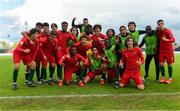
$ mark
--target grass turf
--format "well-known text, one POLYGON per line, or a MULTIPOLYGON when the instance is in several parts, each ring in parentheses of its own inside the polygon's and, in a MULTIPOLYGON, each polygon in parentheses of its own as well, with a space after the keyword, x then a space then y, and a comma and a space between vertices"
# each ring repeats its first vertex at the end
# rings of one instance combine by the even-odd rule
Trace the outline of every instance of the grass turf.
MULTIPOLYGON (((146 87, 145 91, 139 91, 132 82, 127 88, 118 89, 114 89, 113 84, 106 84, 103 86, 100 85, 99 82, 100 77, 98 77, 93 81, 84 87, 80 87, 74 83, 69 86, 64 86, 60 89, 57 85, 53 86, 48 86, 45 84, 41 84, 34 88, 29 88, 24 85, 24 70, 25 68, 22 64, 18 76, 18 90, 15 91, 11 90, 13 65, 11 56, 0 56, 0 68, 1 66, 0 75, 1 78, 0 83, 0 96, 34 96, 57 95, 88 94, 124 94, 139 93, 137 94, 144 93, 161 93, 168 92, 166 93, 176 92, 180 92, 180 80, 179 82, 180 74, 179 76, 180 71, 178 68, 180 67, 180 63, 177 61, 180 61, 180 54, 176 54, 175 59, 176 62, 173 66, 173 83, 168 85, 166 84, 160 84, 155 82, 155 75, 154 62, 152 61, 149 72, 150 77, 146 82, 146 87)), ((176 95, 170 95, 154 96, 150 95, 144 96, 129 96, 121 97, 123 96, 100 97, 83 97, 81 98, 77 97, 71 98, 73 97, 67 98, 52 98, 30 99, 0 99, 0 109, 47 109, 45 110, 52 109, 87 109, 91 110, 96 109, 130 109, 128 110, 135 109, 155 109, 159 110, 166 109, 170 110, 173 109, 180 109, 180 95, 178 94, 176 95)), ((144 65, 141 68, 141 74, 144 75, 144 65)), ((167 70, 166 66, 166 77, 168 77, 167 70)), ((56 72, 54 76, 56 78, 56 72)))

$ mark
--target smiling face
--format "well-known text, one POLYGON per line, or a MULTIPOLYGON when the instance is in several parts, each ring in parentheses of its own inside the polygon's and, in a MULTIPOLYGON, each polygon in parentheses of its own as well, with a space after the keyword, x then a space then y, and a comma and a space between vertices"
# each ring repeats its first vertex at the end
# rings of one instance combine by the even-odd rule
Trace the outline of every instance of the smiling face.
POLYGON ((164 22, 162 21, 157 23, 157 28, 160 30, 164 30, 164 22))
POLYGON ((107 35, 109 38, 112 38, 114 34, 115 33, 111 30, 108 30, 107 35))
POLYGON ((66 32, 68 28, 68 24, 64 23, 61 25, 61 27, 63 32, 66 32))
POLYGON ((131 49, 133 48, 134 43, 133 39, 129 39, 127 42, 127 47, 131 49))
POLYGON ((72 47, 71 50, 71 55, 75 55, 77 52, 77 48, 76 47, 72 47))
POLYGON ((120 34, 124 36, 128 35, 127 34, 127 32, 126 27, 121 27, 120 30, 120 34))
POLYGON ((135 27, 136 28, 134 24, 129 24, 128 27, 129 31, 135 31, 135 27))

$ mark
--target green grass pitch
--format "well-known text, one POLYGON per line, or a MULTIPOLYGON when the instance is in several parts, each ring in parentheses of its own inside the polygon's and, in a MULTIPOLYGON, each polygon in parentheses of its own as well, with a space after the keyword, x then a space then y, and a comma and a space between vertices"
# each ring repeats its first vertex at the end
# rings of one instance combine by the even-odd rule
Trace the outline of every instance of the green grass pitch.
MULTIPOLYGON (((134 110, 132 109, 139 110, 180 110, 180 54, 175 54, 175 61, 176 61, 173 65, 173 83, 168 85, 166 84, 162 84, 155 82, 155 74, 154 63, 152 60, 149 72, 150 77, 146 82, 146 86, 145 91, 138 91, 133 82, 125 88, 115 89, 112 84, 107 84, 107 83, 103 86, 100 85, 99 82, 100 77, 98 77, 93 81, 84 87, 80 87, 75 83, 69 86, 64 86, 60 88, 56 85, 55 86, 51 86, 44 84, 37 84, 35 88, 28 88, 24 83, 24 72, 25 66, 21 65, 18 77, 18 88, 15 92, 11 89, 12 81, 12 72, 14 67, 11 56, 0 56, 0 106, 0 110, 37 110, 35 109, 42 110, 57 110, 62 109, 69 110, 73 109, 74 110, 104 110, 102 109, 111 110, 134 110), (2 99, 1 97, 13 97, 15 96, 33 96, 31 97, 38 96, 62 96, 62 97, 57 97, 49 98, 45 97, 37 98, 18 98, 14 99, 10 98, 2 99), (94 94, 114 94, 114 96, 99 96, 69 97, 63 97, 65 95, 92 95, 94 94), (121 94, 128 94, 122 97, 121 94), (153 93, 158 93, 158 95, 153 95, 153 93), (138 95, 130 95, 132 94, 140 94, 138 95), (163 95, 164 92, 167 95, 163 95)), ((141 75, 144 75, 144 64, 141 68, 141 75)), ((166 77, 168 77, 167 71, 167 64, 165 68, 166 70, 166 77)), ((54 77, 56 77, 56 73, 55 71, 54 77)), ((36 78, 33 79, 36 80, 36 78)))

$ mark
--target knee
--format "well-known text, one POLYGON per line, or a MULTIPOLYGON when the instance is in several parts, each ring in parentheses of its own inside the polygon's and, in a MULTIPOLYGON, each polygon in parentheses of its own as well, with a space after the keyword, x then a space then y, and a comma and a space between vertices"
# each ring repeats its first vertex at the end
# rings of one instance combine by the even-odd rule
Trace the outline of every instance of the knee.
POLYGON ((144 90, 145 88, 143 84, 142 85, 138 85, 138 89, 140 90, 144 90))
POLYGON ((118 85, 122 88, 126 87, 124 86, 126 85, 121 83, 118 85))
POLYGON ((19 64, 15 64, 15 70, 19 70, 20 66, 19 64))
POLYGON ((66 80, 65 83, 66 85, 70 85, 71 81, 70 83, 70 80, 66 80))

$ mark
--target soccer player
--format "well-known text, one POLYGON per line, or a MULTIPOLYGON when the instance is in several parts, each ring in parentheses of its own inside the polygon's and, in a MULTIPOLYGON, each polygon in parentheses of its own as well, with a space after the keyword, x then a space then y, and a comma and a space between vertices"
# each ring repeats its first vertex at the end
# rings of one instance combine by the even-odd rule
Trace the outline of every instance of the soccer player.
POLYGON ((101 55, 103 53, 104 43, 104 42, 107 37, 103 34, 101 33, 102 27, 101 25, 97 24, 96 23, 93 27, 94 34, 88 38, 91 40, 92 40, 92 45, 97 47, 98 49, 98 51, 101 55))
MULTIPOLYGON (((72 78, 72 73, 77 73, 81 74, 80 71, 81 71, 80 68, 80 63, 81 61, 85 63, 83 64, 88 64, 88 61, 83 58, 82 56, 77 53, 77 49, 76 46, 71 46, 70 51, 71 52, 65 55, 60 59, 59 64, 62 66, 64 66, 64 81, 66 85, 70 85, 72 78)), ((83 82, 80 80, 79 83, 80 86, 84 86, 83 82)))
POLYGON ((118 49, 117 47, 119 46, 115 45, 112 45, 110 40, 108 39, 106 39, 105 42, 105 48, 103 48, 105 56, 106 56, 107 60, 107 64, 108 78, 108 82, 112 82, 115 81, 115 87, 117 87, 119 79, 119 76, 118 67, 116 53, 116 49, 118 49))
MULTIPOLYGON (((36 61, 36 70, 37 80, 40 82, 38 83, 42 83, 40 81, 40 63, 42 56, 40 53, 40 51, 38 51, 35 61, 36 61)), ((35 26, 35 30, 36 28, 39 32, 39 34, 38 38, 41 38, 42 34, 40 33, 42 33, 42 29, 43 25, 41 22, 37 22, 35 26)), ((30 31, 23 31, 25 32, 21 32, 22 36, 26 37, 27 39, 31 38, 29 37, 30 35, 30 31)), ((29 73, 26 67, 26 71, 25 74, 27 77, 29 73)))
POLYGON ((144 77, 145 79, 149 77, 149 73, 148 75, 149 70, 149 66, 152 59, 153 57, 154 59, 154 60, 156 68, 156 81, 160 80, 159 79, 159 63, 157 51, 157 45, 158 39, 154 30, 153 32, 151 26, 146 26, 146 32, 147 32, 145 36, 144 36, 142 41, 139 46, 141 48, 145 43, 146 49, 145 53, 146 52, 145 68, 145 75, 144 77))
POLYGON ((58 27, 56 23, 52 23, 51 26, 51 30, 55 32, 58 30, 58 27))
POLYGON ((74 27, 79 28, 80 32, 80 35, 85 35, 90 36, 88 35, 92 34, 92 30, 91 32, 92 27, 89 23, 87 18, 84 18, 83 20, 83 24, 75 25, 75 20, 78 18, 74 17, 72 21, 72 27, 74 27))
POLYGON ((62 56, 65 56, 63 55, 67 54, 67 43, 69 39, 74 40, 72 41, 77 42, 77 38, 71 34, 67 31, 68 27, 68 23, 64 21, 64 22, 61 23, 61 26, 62 30, 58 30, 57 32, 58 46, 56 54, 57 70, 57 74, 59 82, 59 85, 61 88, 62 84, 62 67, 59 63, 60 60, 62 56))
POLYGON ((144 62, 144 59, 141 49, 136 46, 134 45, 136 45, 135 41, 133 37, 128 37, 125 42, 126 48, 127 49, 123 50, 122 55, 122 62, 118 65, 121 67, 123 67, 123 64, 126 64, 126 66, 124 74, 123 74, 119 84, 121 88, 122 87, 125 87, 128 82, 129 82, 131 78, 132 79, 134 80, 138 88, 138 89, 143 90, 144 90, 144 85, 140 75, 140 64, 141 66, 144 62))
MULTIPOLYGON (((75 45, 77 49, 77 53, 81 55, 82 57, 83 55, 83 58, 87 59, 88 57, 87 52, 90 48, 91 50, 91 45, 92 44, 88 43, 87 42, 88 37, 84 35, 85 36, 81 36, 80 41, 81 42, 77 42, 75 45)), ((81 75, 83 76, 78 79, 82 80, 82 77, 85 77, 87 72, 87 67, 83 64, 80 65, 82 66, 81 69, 82 71, 81 72, 82 74, 81 75)))
POLYGON ((134 21, 130 21, 128 24, 128 28, 132 36, 134 37, 136 42, 138 43, 139 39, 139 37, 141 34, 145 34, 146 32, 147 31, 140 30, 136 30, 136 25, 134 21))
POLYGON ((166 28, 164 25, 164 21, 162 20, 158 20, 157 23, 157 27, 158 29, 157 34, 159 42, 159 56, 160 68, 162 76, 162 79, 160 81, 161 83, 165 83, 170 84, 172 81, 172 74, 173 70, 172 65, 174 62, 174 49, 172 43, 176 42, 175 41, 175 39, 170 29, 166 28), (164 65, 165 61, 167 62, 168 66, 169 79, 167 80, 166 81, 165 74, 165 70, 164 65))
POLYGON ((105 78, 106 80, 105 76, 106 70, 106 65, 104 64, 103 63, 102 57, 99 53, 97 49, 98 48, 94 46, 90 49, 92 49, 92 53, 88 56, 89 64, 89 70, 83 81, 85 84, 86 84, 95 78, 96 75, 101 75, 102 73, 102 79, 100 80, 104 80, 99 82, 101 83, 99 84, 103 85, 104 83, 105 78))
POLYGON ((30 76, 24 75, 26 76, 26 80, 28 80, 28 85, 29 87, 33 87, 32 81, 34 73, 35 59, 39 45, 39 41, 35 38, 37 38, 39 33, 37 29, 31 29, 30 32, 30 38, 28 39, 25 37, 23 37, 20 41, 18 45, 15 49, 13 53, 13 60, 15 67, 14 71, 13 72, 13 80, 12 89, 15 90, 17 89, 17 83, 16 85, 18 74, 18 73, 20 65, 20 64, 21 59, 26 66, 27 64, 28 69, 30 69, 30 74, 27 74, 30 76))
POLYGON ((43 59, 42 64, 42 79, 46 80, 47 76, 47 72, 46 71, 47 67, 47 63, 48 61, 50 65, 49 68, 49 73, 50 71, 49 79, 48 83, 50 84, 54 84, 53 83, 52 81, 55 68, 55 54, 58 47, 58 40, 56 38, 56 33, 55 31, 51 31, 50 34, 50 36, 46 38, 42 38, 40 41, 41 46, 40 46, 42 50, 43 59))
MULTIPOLYGON (((70 33, 74 36, 79 40, 80 38, 78 30, 76 27, 72 27, 70 30, 70 33)), ((74 45, 74 42, 70 39, 69 38, 67 46, 70 46, 74 45)))
POLYGON ((107 38, 111 41, 112 45, 116 45, 116 39, 115 30, 110 28, 110 29, 107 30, 106 33, 107 38))

